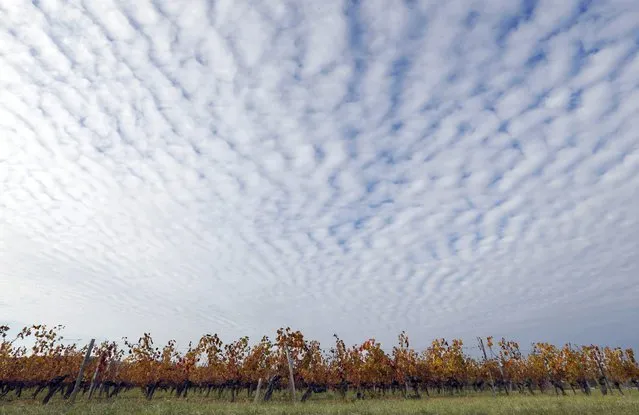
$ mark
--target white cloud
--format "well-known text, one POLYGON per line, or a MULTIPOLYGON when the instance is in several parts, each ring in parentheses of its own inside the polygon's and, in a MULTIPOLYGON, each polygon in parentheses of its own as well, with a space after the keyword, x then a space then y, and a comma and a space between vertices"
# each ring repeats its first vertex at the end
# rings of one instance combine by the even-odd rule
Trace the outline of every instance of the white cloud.
POLYGON ((502 335, 534 340, 638 344, 636 333, 600 329, 606 324, 625 328, 637 319, 637 233, 639 229, 639 141, 637 137, 639 60, 636 38, 638 7, 632 2, 599 2, 582 12, 574 2, 540 2, 529 14, 515 2, 497 0, 469 2, 325 2, 321 4, 293 2, 120 1, 76 2, 44 1, 0 6, 0 287, 0 316, 22 323, 64 323, 75 336, 117 337, 150 331, 162 339, 175 336, 182 342, 206 332, 218 331, 227 339, 247 334, 255 338, 287 324, 327 342, 335 331, 351 342, 372 336, 389 343, 405 328, 419 346, 439 336, 502 335))

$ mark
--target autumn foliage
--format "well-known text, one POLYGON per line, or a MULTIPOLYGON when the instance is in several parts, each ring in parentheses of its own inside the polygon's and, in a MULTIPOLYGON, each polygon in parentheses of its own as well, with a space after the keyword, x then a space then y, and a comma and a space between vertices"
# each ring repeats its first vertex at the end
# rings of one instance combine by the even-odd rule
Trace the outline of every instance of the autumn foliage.
MULTIPOLYGON (((234 401, 242 390, 255 395, 258 382, 266 399, 276 390, 289 388, 289 355, 294 374, 293 379, 303 402, 313 393, 333 390, 344 397, 350 389, 359 398, 396 394, 416 398, 433 393, 462 393, 468 391, 491 390, 495 393, 542 393, 549 391, 559 394, 578 393, 590 394, 595 387, 603 393, 622 393, 626 387, 639 387, 639 366, 632 350, 591 345, 558 347, 548 343, 535 343, 526 355, 517 342, 502 339, 495 344, 491 337, 486 338, 471 356, 461 340, 436 339, 422 351, 412 348, 407 334, 402 331, 395 346, 388 352, 374 338, 349 347, 337 336, 331 349, 322 349, 319 342, 305 338, 300 331, 282 327, 272 341, 267 336, 252 344, 246 336, 226 344, 215 334, 207 334, 181 350, 173 339, 163 346, 155 344, 150 334, 146 333, 134 342, 125 338, 120 342, 104 342, 94 346, 81 383, 82 392, 92 394, 95 390, 101 398, 110 398, 125 390, 140 388, 147 399, 152 399, 157 390, 169 391, 179 398, 193 392, 208 396, 215 391, 219 397, 225 392, 234 401)), ((69 396, 87 349, 65 341, 61 334, 62 326, 34 325, 23 329, 10 338, 8 326, 0 326, 0 398, 12 392, 19 396, 28 390, 34 399, 42 392, 46 403, 58 392, 64 399, 69 396)))

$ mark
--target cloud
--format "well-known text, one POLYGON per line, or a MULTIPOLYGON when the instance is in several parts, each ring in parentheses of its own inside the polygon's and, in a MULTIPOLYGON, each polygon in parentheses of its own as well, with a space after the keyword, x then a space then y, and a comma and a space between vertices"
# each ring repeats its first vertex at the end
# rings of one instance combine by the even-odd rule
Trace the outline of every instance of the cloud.
POLYGON ((625 330, 638 318, 639 142, 636 131, 639 108, 639 8, 632 2, 481 1, 465 2, 328 1, 323 3, 218 1, 41 1, 0 6, 0 287, 0 315, 12 321, 62 323, 76 336, 117 337, 150 331, 162 339, 177 337, 181 342, 215 330, 228 339, 246 334, 255 338, 287 324, 326 342, 335 331, 353 343, 371 335, 389 344, 405 328, 419 346, 441 336, 501 335, 536 340, 638 344, 638 336, 625 330))

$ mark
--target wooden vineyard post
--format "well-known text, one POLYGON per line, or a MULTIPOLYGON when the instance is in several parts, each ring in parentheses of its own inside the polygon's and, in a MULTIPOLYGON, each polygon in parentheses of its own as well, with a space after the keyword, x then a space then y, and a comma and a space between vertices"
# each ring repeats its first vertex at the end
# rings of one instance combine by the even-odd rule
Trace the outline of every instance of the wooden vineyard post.
MULTIPOLYGON (((481 350, 482 350, 484 358, 484 362, 487 363, 487 356, 483 342, 482 338, 481 337, 477 337, 479 344, 481 350)), ((489 366, 488 369, 489 377, 491 384, 491 386, 493 397, 496 397, 495 387, 491 372, 489 366)))
POLYGON ((74 388, 70 397, 70 402, 72 405, 75 401, 84 373, 85 368, 89 361, 91 354, 91 352, 95 342, 95 339, 91 339, 89 344, 81 366, 75 383, 74 388))
POLYGON ((94 392, 96 385, 97 378, 99 374, 99 371, 101 363, 102 357, 99 357, 97 363, 96 368, 93 375, 90 387, 88 399, 90 400, 94 392))
POLYGON ((293 401, 297 400, 296 399, 296 393, 294 381, 294 377, 292 361, 289 353, 288 346, 285 346, 285 351, 288 364, 289 374, 289 380, 291 391, 291 396, 293 401))
POLYGON ((595 349, 595 351, 594 355, 596 364, 604 381, 604 384, 607 390, 606 392, 611 394, 612 395, 613 394, 613 390, 611 389, 610 384, 607 377, 601 360, 601 356, 598 349, 595 349))
POLYGON ((261 376, 258 380, 257 388, 256 391, 254 399, 254 403, 257 403, 259 399, 259 396, 262 383, 262 379, 261 376))

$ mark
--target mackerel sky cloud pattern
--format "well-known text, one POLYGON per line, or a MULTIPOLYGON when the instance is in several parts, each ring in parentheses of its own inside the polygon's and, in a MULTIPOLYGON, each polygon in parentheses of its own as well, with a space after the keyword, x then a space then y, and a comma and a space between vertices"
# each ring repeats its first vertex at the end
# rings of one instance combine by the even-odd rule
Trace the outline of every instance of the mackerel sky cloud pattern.
POLYGON ((82 338, 136 336, 147 330, 160 339, 176 337, 183 342, 206 332, 219 332, 225 340, 246 334, 254 338, 288 325, 324 342, 337 332, 350 343, 373 336, 389 345, 404 328, 419 347, 436 337, 502 335, 524 341, 541 340, 639 345, 636 324, 639 308, 639 2, 627 0, 345 1, 61 0, 0 1, 0 318, 14 325, 42 322, 67 324, 67 334, 82 338))

